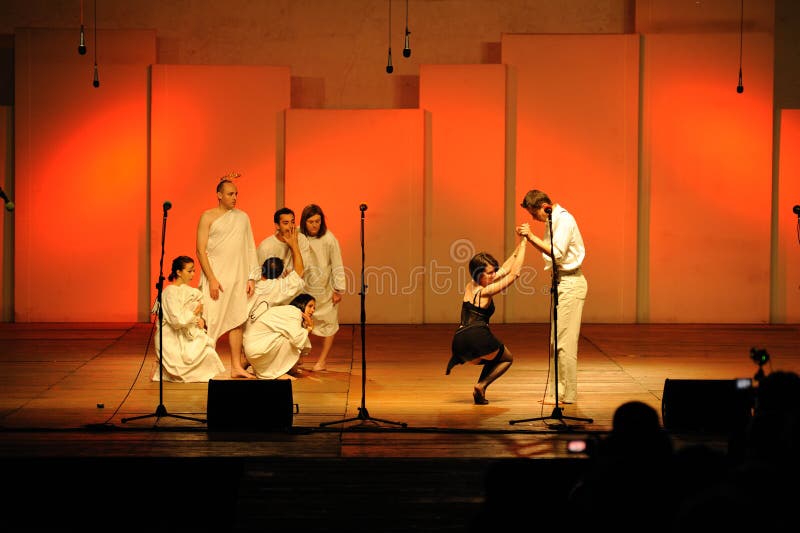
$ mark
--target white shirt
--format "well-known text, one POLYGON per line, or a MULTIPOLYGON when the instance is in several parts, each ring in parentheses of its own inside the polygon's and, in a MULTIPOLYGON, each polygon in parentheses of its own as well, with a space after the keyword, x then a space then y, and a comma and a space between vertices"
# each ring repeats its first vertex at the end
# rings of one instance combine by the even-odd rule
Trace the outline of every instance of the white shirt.
MULTIPOLYGON (((288 244, 279 240, 276 235, 273 234, 262 241, 257 248, 257 259, 260 266, 268 257, 278 257, 283 260, 284 268, 284 272, 289 272, 294 270, 292 251, 288 244)), ((312 257, 307 236, 298 232, 298 244, 306 272, 312 264, 312 257)))
MULTIPOLYGON (((571 214, 558 204, 553 206, 552 217, 553 236, 552 243, 552 249, 556 262, 559 266, 559 271, 571 271, 581 267, 585 257, 585 246, 575 218, 571 214)), ((545 232, 543 240, 550 245, 550 231, 549 222, 545 222, 545 232)), ((545 263, 545 270, 552 268, 550 254, 542 253, 545 263)))
POLYGON ((271 307, 281 305, 286 305, 305 288, 305 283, 296 272, 293 271, 276 279, 260 279, 255 285, 254 293, 249 302, 249 323, 256 319, 267 310, 271 307))

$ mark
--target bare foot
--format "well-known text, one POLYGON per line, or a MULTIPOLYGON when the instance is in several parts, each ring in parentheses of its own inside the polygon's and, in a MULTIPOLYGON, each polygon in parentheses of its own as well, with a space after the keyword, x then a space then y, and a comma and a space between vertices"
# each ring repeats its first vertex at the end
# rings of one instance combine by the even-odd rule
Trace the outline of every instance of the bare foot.
POLYGON ((312 367, 312 371, 316 372, 320 372, 328 370, 327 369, 325 365, 323 365, 315 364, 313 368, 312 367))
POLYGON ((474 386, 473 394, 474 404, 479 405, 485 405, 490 402, 485 398, 485 390, 477 385, 474 386))
POLYGON ((254 379, 255 375, 248 372, 243 369, 235 369, 231 370, 231 378, 243 378, 254 379))
POLYGON ((288 374, 284 374, 274 379, 281 380, 296 380, 297 378, 288 374))
POLYGON ((307 375, 307 371, 296 366, 287 372, 287 374, 296 378, 301 377, 307 375))

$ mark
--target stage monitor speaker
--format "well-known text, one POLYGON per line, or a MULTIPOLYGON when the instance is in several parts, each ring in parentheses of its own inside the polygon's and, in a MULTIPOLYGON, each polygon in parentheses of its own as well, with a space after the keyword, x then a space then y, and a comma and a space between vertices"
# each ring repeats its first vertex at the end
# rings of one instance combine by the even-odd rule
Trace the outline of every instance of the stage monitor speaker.
POLYGON ((208 381, 207 414, 207 422, 209 431, 285 431, 292 427, 294 414, 298 411, 298 406, 293 404, 292 385, 291 380, 263 380, 257 379, 235 380, 213 380, 208 381))
POLYGON ((664 428, 670 431, 703 432, 721 434, 743 431, 751 415, 753 392, 751 379, 713 380, 665 379, 662 398, 662 419, 664 428))

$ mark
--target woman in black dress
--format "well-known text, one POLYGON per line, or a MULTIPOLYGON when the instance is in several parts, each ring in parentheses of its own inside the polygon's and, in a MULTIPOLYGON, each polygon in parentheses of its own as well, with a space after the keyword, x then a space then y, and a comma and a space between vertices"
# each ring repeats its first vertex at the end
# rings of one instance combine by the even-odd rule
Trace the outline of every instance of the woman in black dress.
POLYGON ((512 254, 499 269, 497 259, 485 252, 478 253, 469 261, 470 279, 465 288, 462 304, 460 325, 453 338, 451 347, 452 355, 445 372, 449 375, 453 367, 459 364, 468 363, 484 365, 473 391, 473 397, 475 405, 484 405, 489 403, 485 396, 486 388, 509 369, 513 359, 511 352, 493 334, 488 325, 495 308, 492 297, 510 285, 519 277, 521 268, 524 262, 526 239, 522 239, 512 254))

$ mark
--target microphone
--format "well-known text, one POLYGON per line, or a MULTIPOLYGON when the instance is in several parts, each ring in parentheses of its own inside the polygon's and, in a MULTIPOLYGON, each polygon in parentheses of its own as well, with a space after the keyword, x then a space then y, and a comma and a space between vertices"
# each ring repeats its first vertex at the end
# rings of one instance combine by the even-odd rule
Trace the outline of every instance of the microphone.
POLYGON ((94 67, 94 71, 93 80, 92 84, 94 88, 99 88, 100 84, 99 78, 98 67, 96 63, 95 63, 94 67))
POLYGON ((10 201, 5 192, 0 187, 0 198, 2 198, 5 202, 5 207, 7 211, 13 211, 15 207, 15 206, 14 202, 10 201))
MULTIPOLYGON (((800 205, 795 205, 793 208, 793 213, 797 215, 800 219, 800 205)), ((5 195, 2 196, 5 197, 5 195)))
POLYGON ((80 43, 78 47, 78 51, 80 55, 85 55, 87 50, 86 47, 85 41, 84 26, 85 25, 81 24, 80 31, 80 43))
POLYGON ((388 62, 386 68, 386 73, 390 75, 393 71, 392 60, 391 47, 389 47, 388 54, 388 62))
POLYGON ((366 203, 361 203, 359 207, 360 211, 364 212, 365 211, 366 211, 368 207, 366 203))
POLYGON ((405 34, 404 48, 402 52, 403 56, 407 58, 411 56, 411 52, 409 39, 410 31, 406 27, 405 34))
POLYGON ((167 211, 172 208, 172 203, 169 201, 165 201, 163 204, 163 208, 165 215, 167 211))
POLYGON ((545 207, 544 210, 546 214, 550 215, 552 212, 552 208, 550 207, 545 207))
POLYGON ((738 84, 736 90, 737 94, 742 94, 744 90, 742 79, 742 70, 740 66, 738 80, 738 84))

